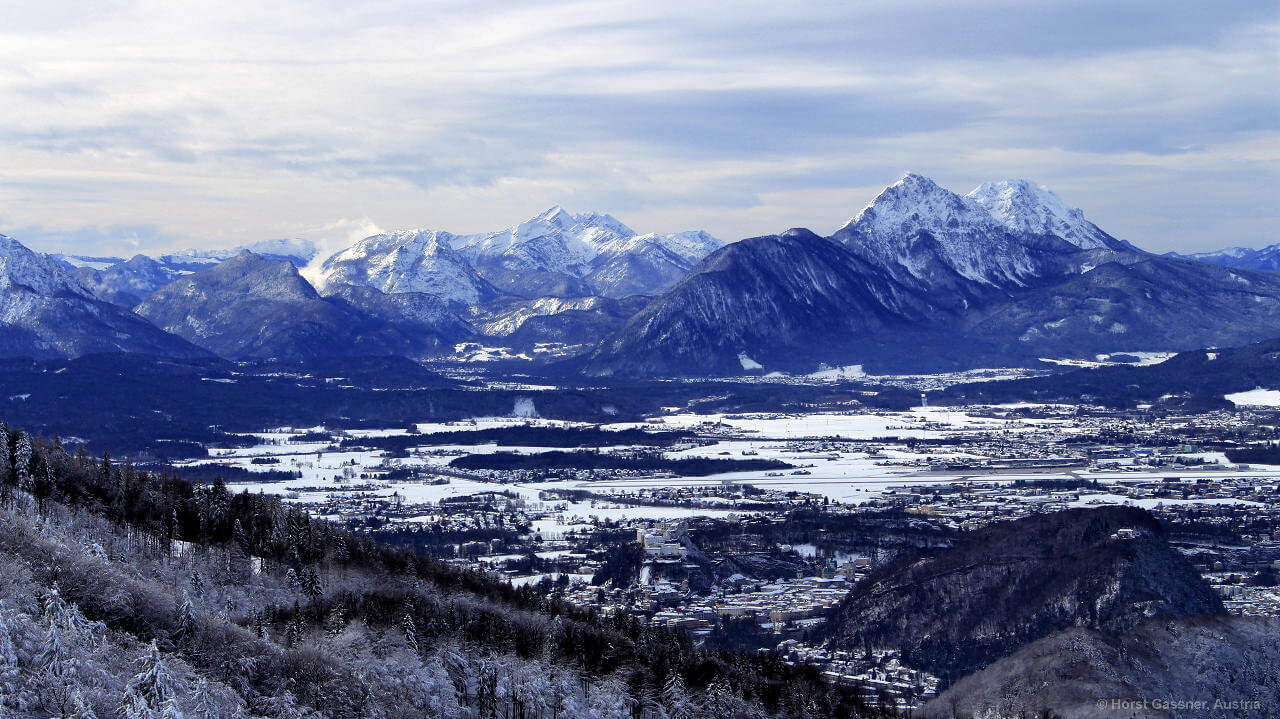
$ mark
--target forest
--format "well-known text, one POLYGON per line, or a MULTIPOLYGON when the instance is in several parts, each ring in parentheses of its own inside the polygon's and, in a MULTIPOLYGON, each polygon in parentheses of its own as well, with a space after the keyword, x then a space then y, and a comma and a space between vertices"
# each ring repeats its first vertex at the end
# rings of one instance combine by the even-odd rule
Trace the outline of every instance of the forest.
POLYGON ((579 451, 575 452, 549 451, 533 454, 519 454, 507 452, 466 455, 451 460, 449 466, 461 469, 532 470, 595 469, 650 471, 668 471, 681 476, 704 476, 727 472, 789 469, 794 466, 780 460, 764 459, 741 459, 698 457, 669 458, 660 454, 626 455, 579 451))
POLYGON ((0 705, 8 715, 28 717, 501 717, 511 719, 611 717, 635 719, 882 716, 887 710, 861 703, 854 688, 830 686, 812 668, 788 666, 770 655, 699 649, 686 634, 646 626, 631 617, 578 610, 532 587, 519 589, 409 549, 393 547, 290 506, 275 496, 230 492, 220 480, 196 485, 168 471, 144 471, 106 455, 96 458, 0 425, 0 705))

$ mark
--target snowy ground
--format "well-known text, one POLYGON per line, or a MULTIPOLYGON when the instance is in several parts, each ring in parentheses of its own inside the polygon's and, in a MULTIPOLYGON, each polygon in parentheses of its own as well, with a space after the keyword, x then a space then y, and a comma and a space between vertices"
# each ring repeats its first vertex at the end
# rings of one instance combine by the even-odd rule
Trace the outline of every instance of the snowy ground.
POLYGON ((1225 395, 1225 398, 1239 406, 1253 406, 1280 407, 1280 390, 1256 388, 1257 389, 1225 395))
MULTIPOLYGON (((406 505, 433 505, 443 498, 492 491, 516 492, 531 508, 551 516, 538 529, 552 535, 594 520, 633 518, 670 519, 694 516, 727 516, 729 509, 635 506, 598 500, 544 503, 538 494, 543 490, 584 488, 601 495, 659 488, 712 486, 727 483, 745 483, 764 489, 818 494, 838 502, 859 503, 878 498, 890 487, 974 481, 1011 482, 1018 479, 1089 478, 1105 482, 1171 477, 1223 477, 1224 469, 1160 468, 1147 471, 1097 472, 1074 470, 1026 472, 928 471, 926 467, 905 466, 906 462, 973 457, 962 451, 943 451, 935 447, 915 453, 900 445, 889 444, 867 451, 815 449, 821 438, 872 440, 881 437, 941 438, 959 432, 1005 432, 1022 436, 1046 430, 1071 431, 1065 420, 974 417, 959 409, 922 407, 903 412, 726 415, 672 414, 650 423, 615 424, 611 428, 693 429, 724 438, 708 445, 672 451, 673 456, 779 459, 795 466, 797 470, 732 472, 705 477, 619 477, 614 479, 549 482, 494 483, 448 475, 446 484, 360 477, 385 464, 426 470, 429 475, 444 477, 447 463, 459 453, 517 452, 529 454, 555 450, 547 447, 499 447, 493 444, 422 447, 406 458, 388 460, 378 451, 330 450, 327 442, 294 442, 290 439, 315 428, 284 429, 251 435, 260 443, 248 448, 217 450, 215 457, 199 462, 236 466, 252 471, 279 470, 298 472, 301 478, 280 482, 239 482, 233 488, 286 495, 291 501, 314 503, 358 493, 382 497, 398 495, 406 505), (276 459, 276 464, 253 464, 254 457, 276 459)), ((426 433, 518 425, 571 426, 575 423, 515 418, 480 418, 466 422, 417 424, 418 431, 426 433)), ((404 435, 403 427, 378 430, 348 430, 350 436, 404 435)), ((1280 478, 1280 469, 1253 469, 1250 476, 1280 478)), ((1222 455, 1208 452, 1204 458, 1231 469, 1222 455)))

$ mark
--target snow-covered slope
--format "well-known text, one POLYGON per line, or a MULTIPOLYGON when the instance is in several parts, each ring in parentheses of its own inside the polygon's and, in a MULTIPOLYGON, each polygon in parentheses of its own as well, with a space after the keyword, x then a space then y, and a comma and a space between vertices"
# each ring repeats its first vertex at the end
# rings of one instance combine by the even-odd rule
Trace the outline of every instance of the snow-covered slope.
POLYGON ((491 299, 499 294, 488 281, 479 276, 462 255, 450 247, 454 236, 449 233, 429 230, 411 230, 386 233, 366 238, 327 259, 320 268, 317 284, 323 292, 342 284, 373 286, 385 293, 420 292, 434 295, 449 303, 457 305, 472 305, 491 299))
POLYGON ((610 242, 634 236, 635 232, 608 214, 592 213, 572 214, 557 205, 525 222, 496 232, 465 236, 454 236, 451 246, 477 266, 498 266, 510 270, 532 270, 564 273, 581 276, 590 262, 599 254, 599 248, 610 242))
POLYGON ((89 294, 67 266, 48 256, 36 253, 12 238, 0 234, 0 289, 26 289, 41 295, 53 295, 60 292, 67 292, 84 295, 89 294))
POLYGON ((1081 249, 1105 249, 1120 250, 1127 249, 1123 244, 1087 220, 1080 209, 1068 206, 1059 196, 1047 188, 1027 180, 1017 179, 983 183, 965 196, 987 210, 1007 231, 1019 235, 1051 235, 1064 240, 1081 249))
POLYGON ((702 259, 722 247, 724 243, 704 231, 687 231, 669 234, 652 233, 615 239, 601 245, 585 279, 598 294, 609 297, 619 298, 634 294, 650 294, 671 287, 702 259))
POLYGON ((1012 233, 976 200, 953 193, 920 174, 908 174, 886 189, 832 237, 872 264, 885 269, 899 281, 923 290, 958 291, 965 281, 983 288, 1021 288, 1044 276, 1062 272, 1060 255, 1078 249, 1063 240, 1047 237, 1025 237, 1012 233))

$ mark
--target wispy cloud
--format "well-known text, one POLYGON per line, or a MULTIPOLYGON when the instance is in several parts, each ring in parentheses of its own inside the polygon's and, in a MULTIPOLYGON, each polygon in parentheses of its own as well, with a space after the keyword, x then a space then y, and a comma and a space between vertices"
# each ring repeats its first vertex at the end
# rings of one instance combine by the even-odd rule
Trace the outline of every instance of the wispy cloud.
POLYGON ((8 3, 0 34, 0 230, 50 249, 196 246, 231 245, 268 237, 307 236, 331 244, 364 227, 434 227, 466 232, 507 226, 553 203, 610 210, 641 231, 702 227, 729 239, 805 224, 829 232, 905 169, 923 172, 962 192, 986 179, 1024 175, 1054 187, 1109 231, 1151 249, 1193 249, 1280 241, 1280 99, 1280 16, 1273 2, 1171 5, 1143 0, 1026 3, 1009 0, 701 4, 668 2, 399 3, 231 2, 196 7, 153 0, 83 4, 54 1, 8 3))

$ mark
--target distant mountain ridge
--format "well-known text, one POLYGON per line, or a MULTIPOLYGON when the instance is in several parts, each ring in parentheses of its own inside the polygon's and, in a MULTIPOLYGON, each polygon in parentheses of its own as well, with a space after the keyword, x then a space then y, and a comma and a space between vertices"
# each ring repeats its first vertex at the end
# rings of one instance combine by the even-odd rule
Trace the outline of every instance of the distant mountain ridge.
POLYGON ((653 294, 675 283, 690 267, 723 244, 703 231, 640 235, 610 215, 599 213, 572 214, 557 205, 520 224, 496 232, 462 235, 436 230, 405 230, 367 237, 324 261, 316 284, 323 288, 335 283, 366 284, 391 292, 401 288, 436 288, 443 299, 460 304, 478 304, 501 294, 527 298, 597 296, 619 298, 633 294, 653 294))
POLYGON ((194 357, 206 354, 203 350, 154 326, 128 310, 97 299, 76 275, 74 269, 52 258, 32 251, 11 238, 0 234, 0 353, 6 356, 25 356, 43 358, 123 351, 182 357, 194 357))
POLYGON ((1167 256, 1203 262, 1232 268, 1273 271, 1280 271, 1280 242, 1265 247, 1256 249, 1252 248, 1236 247, 1215 251, 1189 254, 1167 253, 1167 256))
MULTIPOLYGON (((1023 179, 985 183, 963 196, 911 172, 891 185, 828 238, 801 229, 726 244, 702 231, 639 234, 609 214, 552 208, 504 230, 468 235, 435 230, 403 230, 372 235, 316 263, 314 246, 302 240, 275 240, 248 246, 253 256, 298 268, 328 308, 321 336, 334 338, 338 321, 352 323, 346 334, 382 351, 438 356, 462 340, 504 348, 533 362, 568 358, 558 370, 602 376, 704 376, 779 372, 810 373, 826 365, 864 364, 878 372, 927 372, 989 366, 1038 366, 1041 358, 1084 357, 1116 351, 1177 351, 1206 346, 1237 345, 1272 336, 1280 318, 1280 275, 1146 253, 1104 231, 1047 188, 1023 179)), ((144 313, 234 355, 250 344, 272 345, 301 327, 286 313, 273 315, 253 306, 237 317, 165 287, 229 261, 229 251, 193 251, 107 263, 111 258, 65 258, 59 273, 73 278, 78 294, 144 313), (221 317, 221 332, 243 338, 223 346, 197 318, 221 317), (231 324, 282 321, 294 329, 276 334, 276 328, 231 324)), ((224 301, 243 300, 218 291, 224 301)))
POLYGON ((246 250, 233 258, 170 283, 147 298, 136 310, 156 325, 224 358, 282 358, 301 359, 336 356, 381 355, 421 356, 439 351, 459 321, 440 308, 436 298, 426 300, 445 326, 434 328, 424 318, 402 325, 399 306, 383 303, 378 295, 354 294, 344 297, 321 297, 289 261, 265 259, 246 250))

